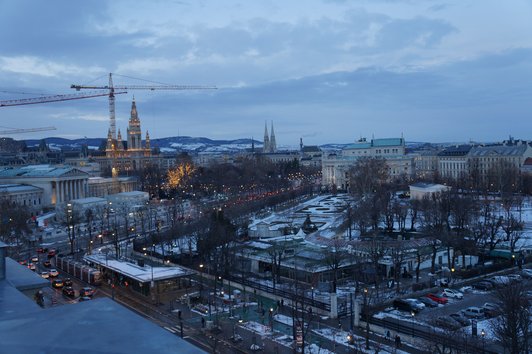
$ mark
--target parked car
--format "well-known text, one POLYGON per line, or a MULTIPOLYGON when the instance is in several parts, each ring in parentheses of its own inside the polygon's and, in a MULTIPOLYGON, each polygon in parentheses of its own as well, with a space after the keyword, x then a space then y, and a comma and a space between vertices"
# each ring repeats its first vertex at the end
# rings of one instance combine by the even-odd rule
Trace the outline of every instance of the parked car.
POLYGON ((487 281, 482 281, 475 283, 472 285, 474 289, 481 290, 489 291, 490 290, 494 287, 492 283, 487 281))
POLYGON ((399 310, 404 311, 412 312, 416 313, 420 310, 412 303, 408 301, 401 299, 395 299, 393 302, 393 307, 399 310))
POLYGON ((448 316, 452 317, 455 321, 456 321, 462 325, 462 326, 466 326, 471 325, 471 320, 461 313, 454 313, 448 316))
POLYGON ((505 286, 510 284, 510 279, 506 276, 495 276, 493 277, 485 280, 491 283, 495 287, 501 288, 505 286))
POLYGON ((441 295, 430 293, 426 295, 428 296, 427 297, 436 302, 440 304, 446 304, 448 301, 449 300, 445 297, 441 295))
POLYGON ((445 288, 442 293, 443 296, 450 298, 463 299, 463 293, 459 292, 459 291, 447 288, 445 288))
POLYGON ((462 311, 462 312, 466 317, 471 318, 479 319, 485 317, 484 311, 482 308, 476 307, 469 307, 462 311))
POLYGON ((509 278, 510 282, 512 282, 517 283, 522 281, 522 277, 518 274, 510 274, 506 276, 509 278))
POLYGON ((64 278, 63 280, 64 286, 69 287, 73 286, 73 282, 72 282, 71 278, 64 278))
POLYGON ((53 279, 51 285, 53 286, 51 287, 58 288, 62 288, 64 285, 62 279, 53 279))
POLYGON ((36 267, 34 263, 28 263, 27 268, 31 269, 29 270, 35 271, 36 269, 36 267))
POLYGON ((80 297, 92 297, 94 294, 94 289, 90 287, 85 287, 80 290, 80 297))
POLYGON ((408 302, 413 306, 418 309, 419 312, 425 308, 425 304, 416 299, 412 298, 407 298, 409 299, 403 299, 408 302))
POLYGON ((31 257, 31 261, 35 263, 38 263, 39 259, 40 258, 36 255, 35 255, 31 257))
POLYGON ((49 276, 52 277, 57 277, 59 274, 57 270, 55 269, 50 269, 49 272, 49 276))
POLYGON ((483 311, 485 316, 488 317, 494 317, 498 316, 501 312, 500 313, 500 308, 495 304, 487 302, 481 308, 483 311))
POLYGON ((51 262, 48 260, 44 261, 43 262, 43 266, 49 268, 51 267, 51 262))
POLYGON ((63 295, 67 296, 68 297, 75 297, 75 291, 73 287, 69 286, 65 286, 62 290, 63 295))
POLYGON ((45 279, 48 279, 49 277, 49 275, 47 271, 42 271, 41 273, 40 271, 40 276, 45 279))
POLYGON ((439 304, 433 300, 427 297, 420 297, 418 300, 424 304, 429 307, 438 307, 439 304))
POLYGON ((435 324, 441 327, 450 329, 455 330, 459 330, 462 326, 462 325, 451 317, 449 316, 444 316, 440 317, 435 320, 435 324))
POLYGON ((521 272, 521 276, 525 278, 530 279, 532 278, 532 269, 523 269, 521 272))

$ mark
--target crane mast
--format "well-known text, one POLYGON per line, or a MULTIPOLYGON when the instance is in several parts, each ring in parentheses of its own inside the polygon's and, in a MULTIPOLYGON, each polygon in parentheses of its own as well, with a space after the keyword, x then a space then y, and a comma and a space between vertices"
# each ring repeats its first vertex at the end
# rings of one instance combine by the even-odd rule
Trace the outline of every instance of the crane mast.
POLYGON ((115 102, 115 90, 187 90, 217 89, 216 86, 184 85, 114 85, 113 82, 112 73, 109 73, 109 81, 108 86, 84 85, 71 84, 71 88, 79 91, 82 89, 91 89, 95 90, 99 89, 108 90, 109 102, 110 124, 110 128, 112 139, 116 141, 117 138, 116 133, 115 102))

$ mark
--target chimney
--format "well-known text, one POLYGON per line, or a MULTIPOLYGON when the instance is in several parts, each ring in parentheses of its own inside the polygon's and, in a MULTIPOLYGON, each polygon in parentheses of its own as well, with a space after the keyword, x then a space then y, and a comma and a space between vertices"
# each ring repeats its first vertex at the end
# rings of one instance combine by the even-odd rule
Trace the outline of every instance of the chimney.
POLYGON ((5 260, 8 246, 4 243, 0 241, 0 281, 5 279, 6 277, 6 262, 5 260))

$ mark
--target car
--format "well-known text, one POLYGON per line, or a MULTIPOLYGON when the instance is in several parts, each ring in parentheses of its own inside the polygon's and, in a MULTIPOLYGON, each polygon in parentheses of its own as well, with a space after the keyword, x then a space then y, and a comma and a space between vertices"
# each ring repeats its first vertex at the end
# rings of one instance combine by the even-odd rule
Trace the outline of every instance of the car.
POLYGON ((81 289, 80 288, 79 294, 80 292, 80 297, 92 297, 94 294, 94 289, 90 287, 85 287, 81 289))
POLYGON ((62 279, 53 279, 51 285, 53 286, 51 287, 58 288, 62 288, 64 285, 62 279))
POLYGON ((48 260, 44 261, 43 262, 43 266, 47 268, 50 268, 51 266, 51 262, 48 260))
POLYGON ((91 297, 87 296, 80 296, 78 300, 78 301, 83 302, 83 301, 87 301, 91 300, 91 297))
POLYGON ((522 277, 518 274, 510 274, 506 276, 509 278, 510 282, 512 282, 517 283, 522 281, 522 277))
POLYGON ((484 311, 482 308, 476 307, 469 307, 462 311, 462 312, 466 317, 471 318, 479 319, 485 317, 484 311))
POLYGON ((57 277, 59 274, 57 270, 55 269, 50 269, 49 272, 49 276, 52 277, 57 277))
POLYGON ((49 277, 49 273, 46 271, 42 271, 41 273, 40 271, 40 276, 45 279, 48 279, 49 277))
POLYGON ((62 290, 63 295, 67 296, 68 297, 75 297, 75 291, 73 287, 71 286, 64 286, 62 290))
POLYGON ((459 292, 459 291, 447 288, 445 288, 442 293, 443 296, 450 298, 463 299, 464 296, 463 293, 459 292))
POLYGON ((438 307, 439 304, 433 300, 427 297, 420 297, 418 300, 424 304, 429 307, 438 307))
POLYGON ((410 303, 415 307, 419 310, 417 311, 423 310, 425 308, 425 304, 416 299, 412 298, 403 299, 410 303))
POLYGON ((448 287, 449 285, 449 280, 448 280, 444 278, 440 279, 439 279, 435 281, 435 286, 444 287, 448 287))
POLYGON ((42 253, 40 254, 45 253, 49 250, 47 248, 39 247, 38 247, 36 251, 38 252, 36 253, 42 253))
POLYGON ((474 283, 472 286, 474 289, 487 291, 492 290, 494 286, 493 285, 491 282, 485 281, 479 281, 481 282, 474 283))
POLYGON ((494 317, 498 316, 501 312, 499 307, 495 304, 487 302, 481 308, 483 311, 485 316, 488 317, 494 317))
POLYGON ((523 269, 520 274, 521 274, 521 276, 525 278, 530 279, 532 278, 532 269, 523 269))
POLYGON ((25 266, 29 263, 25 260, 20 260, 18 263, 22 265, 26 265, 25 266))
POLYGON ((451 317, 449 316, 441 316, 435 320, 435 324, 441 327, 453 330, 457 330, 461 328, 463 326, 462 325, 451 317))
POLYGON ((462 326, 466 326, 471 325, 471 320, 461 313, 454 313, 449 315, 451 317, 456 321, 462 325, 462 326))
POLYGON ((36 267, 34 263, 30 262, 29 264, 28 262, 27 268, 33 271, 37 270, 36 269, 36 267))
POLYGON ((393 306, 394 308, 402 311, 413 312, 415 313, 419 312, 419 308, 418 308, 412 303, 403 299, 395 299, 393 302, 393 306))
POLYGON ((69 287, 73 286, 73 282, 72 282, 71 278, 64 278, 63 280, 64 286, 69 287))
POLYGON ((428 293, 430 294, 427 294, 427 297, 432 300, 440 304, 446 304, 448 301, 449 300, 445 297, 444 296, 432 293, 428 293))
POLYGON ((31 261, 35 263, 38 263, 39 261, 39 257, 36 255, 35 255, 31 257, 31 261))
POLYGON ((509 278, 506 276, 495 276, 493 277, 485 280, 491 283, 494 287, 501 288, 505 286, 510 284, 510 278, 509 278))
POLYGON ((56 250, 54 249, 52 249, 48 251, 48 258, 52 258, 55 257, 56 253, 56 250))

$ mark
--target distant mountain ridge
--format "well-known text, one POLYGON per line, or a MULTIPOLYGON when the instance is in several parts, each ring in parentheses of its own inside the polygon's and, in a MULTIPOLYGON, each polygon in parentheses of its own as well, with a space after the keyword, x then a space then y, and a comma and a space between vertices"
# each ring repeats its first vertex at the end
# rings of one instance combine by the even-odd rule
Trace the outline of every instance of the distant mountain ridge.
MULTIPOLYGON (((247 138, 230 140, 216 140, 203 137, 178 136, 155 139, 151 139, 151 146, 159 148, 163 152, 185 151, 188 152, 206 152, 215 153, 244 151, 250 149, 253 142, 256 149, 260 149, 263 145, 263 142, 247 138)), ((63 150, 67 151, 78 150, 85 144, 91 149, 97 149, 107 140, 103 138, 91 138, 69 139, 57 137, 43 138, 49 147, 54 150, 63 150)), ((318 146, 324 150, 340 150, 351 143, 329 143, 318 146)), ((28 147, 38 146, 42 139, 29 139, 24 141, 28 147)), ((414 149, 428 143, 420 142, 407 142, 406 146, 414 149)), ((279 150, 298 150, 299 146, 279 146, 279 150)))

